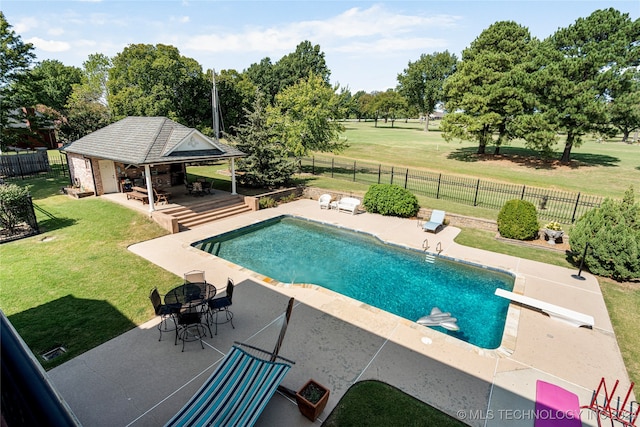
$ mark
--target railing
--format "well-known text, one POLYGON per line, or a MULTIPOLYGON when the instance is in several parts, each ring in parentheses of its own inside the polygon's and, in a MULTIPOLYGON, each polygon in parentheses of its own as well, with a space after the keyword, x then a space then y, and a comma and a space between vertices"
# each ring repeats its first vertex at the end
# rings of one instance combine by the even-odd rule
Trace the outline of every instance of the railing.
POLYGON ((460 177, 399 167, 342 159, 335 157, 314 157, 302 158, 300 164, 303 172, 367 184, 396 184, 416 194, 446 200, 450 200, 469 205, 500 210, 506 201, 514 199, 528 200, 537 207, 539 217, 549 220, 554 220, 565 223, 572 223, 591 208, 600 206, 603 197, 511 184, 499 183, 470 178, 460 177))

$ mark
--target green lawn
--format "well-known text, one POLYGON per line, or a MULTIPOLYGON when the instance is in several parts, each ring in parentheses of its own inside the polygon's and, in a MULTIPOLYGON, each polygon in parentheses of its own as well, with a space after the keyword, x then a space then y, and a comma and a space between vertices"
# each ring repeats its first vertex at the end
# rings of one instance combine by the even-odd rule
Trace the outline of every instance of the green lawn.
POLYGON ((322 427, 401 426, 406 427, 415 426, 461 427, 467 425, 405 393, 387 384, 377 381, 368 380, 359 382, 350 387, 338 403, 330 415, 322 425, 322 427))
MULTIPOLYGON (((619 137, 605 143, 597 143, 592 136, 587 135, 583 145, 572 150, 573 163, 568 166, 560 165, 555 161, 537 161, 534 157, 535 153, 525 148, 521 141, 501 148, 501 157, 497 160, 491 155, 480 157, 476 156, 477 144, 466 142, 446 142, 441 136, 436 124, 427 134, 422 129, 422 125, 416 121, 405 123, 396 121, 393 129, 390 122, 386 124, 379 122, 377 129, 372 122, 347 122, 345 136, 350 146, 339 156, 347 158, 432 171, 445 174, 459 175, 530 186, 563 190, 588 194, 621 198, 625 190, 631 185, 640 183, 640 145, 621 143, 619 137)), ((563 135, 555 149, 562 150, 564 142, 563 135)), ((488 147, 487 154, 493 154, 493 147, 488 147)), ((554 159, 560 158, 558 152, 554 159)))

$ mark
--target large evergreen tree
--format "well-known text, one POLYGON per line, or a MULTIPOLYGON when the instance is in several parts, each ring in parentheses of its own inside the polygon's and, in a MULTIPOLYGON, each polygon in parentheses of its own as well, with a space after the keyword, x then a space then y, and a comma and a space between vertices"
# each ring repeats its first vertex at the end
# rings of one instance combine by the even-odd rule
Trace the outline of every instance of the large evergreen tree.
POLYGON ((500 147, 514 136, 509 132, 509 124, 517 116, 533 109, 533 99, 518 80, 518 68, 527 62, 532 46, 532 40, 528 29, 512 21, 503 21, 493 24, 479 35, 462 54, 462 61, 458 64, 456 72, 445 81, 444 90, 448 114, 444 116, 441 126, 444 138, 448 141, 455 139, 478 141, 478 154, 484 154, 487 145, 495 144, 495 154, 499 153, 500 147))
POLYGON ((231 139, 232 143, 248 156, 238 160, 237 167, 239 184, 256 187, 275 187, 288 183, 295 170, 293 162, 288 158, 288 149, 277 136, 272 128, 267 125, 267 114, 265 108, 267 103, 264 95, 258 92, 250 109, 245 109, 246 115, 246 121, 234 129, 235 134, 231 139))
POLYGON ((626 68, 638 65, 640 32, 640 20, 632 21, 627 14, 623 14, 612 8, 594 11, 588 18, 579 18, 573 25, 560 29, 541 44, 537 60, 538 71, 534 74, 539 100, 538 107, 547 122, 552 123, 561 131, 566 133, 564 149, 560 160, 564 163, 570 163, 572 148, 581 144, 583 135, 599 128, 606 119, 607 90, 610 82, 609 73, 620 72, 626 68))

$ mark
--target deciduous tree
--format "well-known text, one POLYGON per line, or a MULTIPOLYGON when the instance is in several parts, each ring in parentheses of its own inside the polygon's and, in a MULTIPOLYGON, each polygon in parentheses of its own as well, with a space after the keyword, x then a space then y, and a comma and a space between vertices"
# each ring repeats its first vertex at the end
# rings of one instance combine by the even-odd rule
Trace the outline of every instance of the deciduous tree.
POLYGON ((443 52, 437 52, 430 55, 422 54, 418 60, 414 62, 409 62, 408 66, 403 73, 398 75, 397 79, 399 83, 398 88, 399 93, 405 97, 408 105, 417 109, 425 118, 425 126, 424 130, 428 132, 429 115, 433 113, 438 103, 443 101, 443 85, 445 80, 455 72, 457 60, 456 56, 447 51, 443 52))
POLYGON ((340 133, 344 131, 344 126, 336 119, 344 115, 339 110, 340 99, 335 92, 336 88, 330 87, 322 77, 311 74, 305 79, 285 89, 276 96, 275 106, 267 108, 268 120, 268 125, 273 126, 276 133, 292 155, 298 157, 306 155, 311 151, 331 152, 337 153, 346 147, 346 143, 339 138, 340 133))

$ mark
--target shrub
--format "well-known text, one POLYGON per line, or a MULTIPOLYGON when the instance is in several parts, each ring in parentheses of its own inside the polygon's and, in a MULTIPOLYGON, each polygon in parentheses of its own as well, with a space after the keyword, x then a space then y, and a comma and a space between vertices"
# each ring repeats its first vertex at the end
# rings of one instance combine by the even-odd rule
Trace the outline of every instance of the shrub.
POLYGON ((399 186, 390 184, 375 184, 370 186, 363 200, 363 205, 368 212, 389 216, 395 216, 407 218, 416 215, 419 209, 417 197, 407 190, 399 186))
POLYGON ((506 202, 499 213, 497 222, 500 235, 506 238, 521 240, 532 240, 538 236, 539 228, 536 209, 532 203, 527 201, 515 199, 506 202))
POLYGON ((8 230, 12 232, 17 225, 27 220, 28 221, 31 203, 27 198, 29 193, 27 188, 19 186, 15 184, 2 184, 0 187, 0 225, 8 230))
POLYGON ((587 250, 584 263, 589 270, 594 274, 622 281, 640 278, 640 205, 634 202, 634 194, 632 186, 626 193, 622 201, 607 199, 600 206, 585 213, 570 230, 570 246, 572 253, 572 260, 577 264, 581 261, 584 253, 585 246, 588 242, 591 249, 587 250))
POLYGON ((276 200, 271 197, 267 196, 268 197, 263 197, 259 199, 259 208, 262 209, 270 208, 278 206, 276 200))

